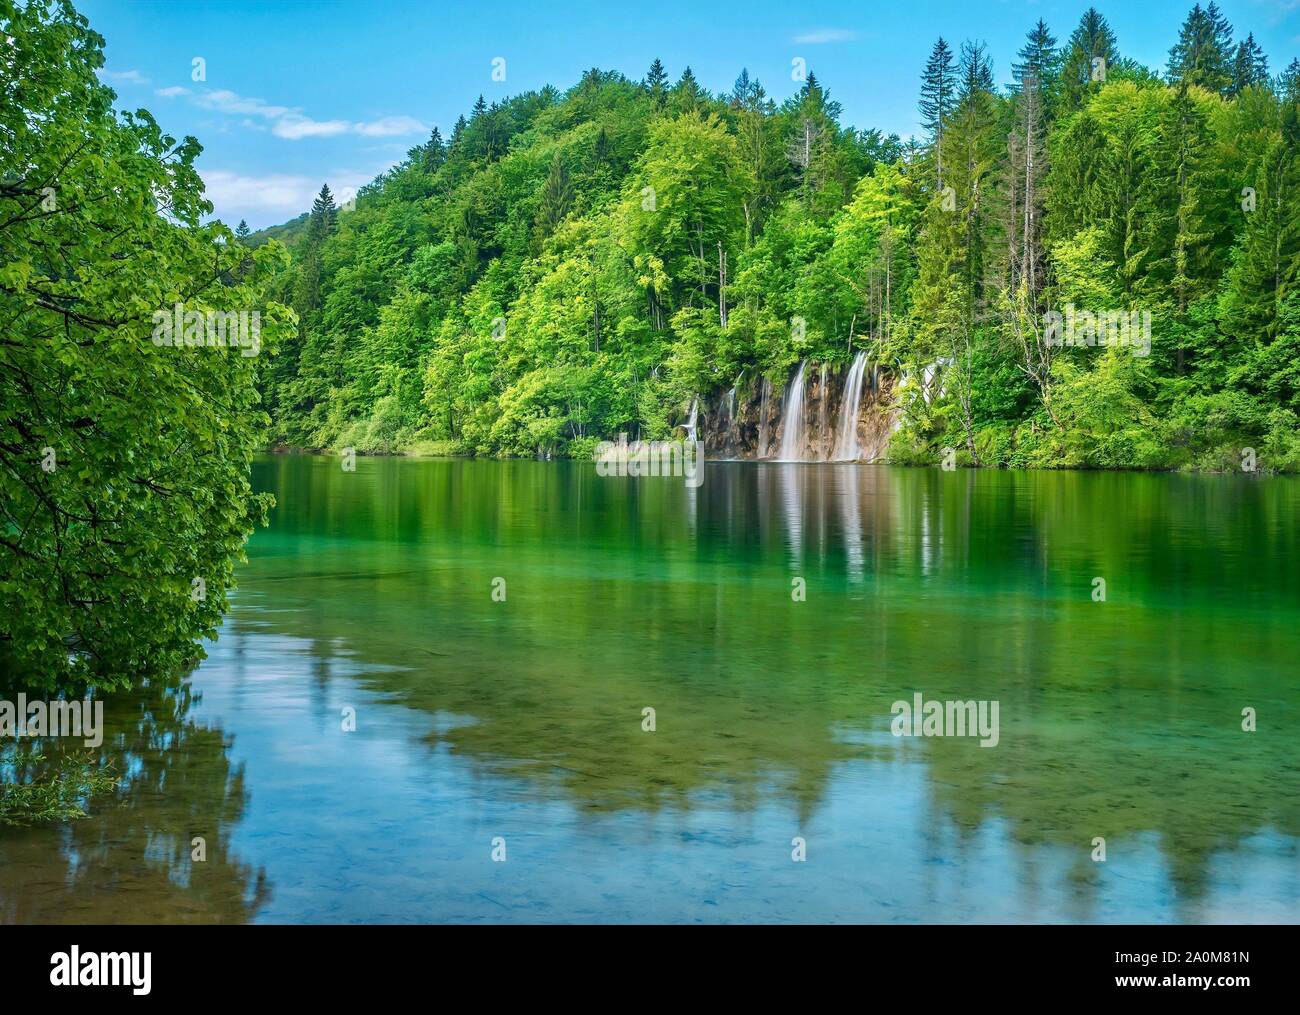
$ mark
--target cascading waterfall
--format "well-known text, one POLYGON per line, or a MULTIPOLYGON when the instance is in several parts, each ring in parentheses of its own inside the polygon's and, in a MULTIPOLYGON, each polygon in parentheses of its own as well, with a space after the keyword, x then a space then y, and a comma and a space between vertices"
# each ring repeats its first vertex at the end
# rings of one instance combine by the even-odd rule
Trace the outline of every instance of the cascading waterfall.
POLYGON ((840 410, 836 441, 832 457, 833 461, 855 461, 862 455, 858 439, 858 421, 867 356, 866 352, 858 352, 852 363, 845 384, 840 410))
POLYGON ((803 450, 806 445, 806 427, 804 417, 804 397, 806 361, 802 361, 786 395, 782 427, 782 437, 777 460, 784 462, 802 461, 803 450))
POLYGON ((820 367, 818 385, 818 428, 819 434, 825 434, 827 430, 829 400, 826 381, 827 375, 827 365, 824 361, 820 367))
POLYGON ((762 380, 759 425, 757 457, 761 459, 768 457, 768 420, 771 390, 771 382, 765 375, 762 380))
POLYGON ((698 396, 695 396, 692 401, 688 421, 686 425, 690 441, 694 442, 698 439, 697 434, 698 404, 698 396))

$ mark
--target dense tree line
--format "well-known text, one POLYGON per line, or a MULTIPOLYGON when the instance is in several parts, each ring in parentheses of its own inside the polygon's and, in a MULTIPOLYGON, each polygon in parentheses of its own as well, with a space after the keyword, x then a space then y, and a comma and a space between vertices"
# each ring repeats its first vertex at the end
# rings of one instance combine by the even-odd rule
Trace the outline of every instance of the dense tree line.
POLYGON ((687 67, 673 84, 658 60, 639 83, 595 68, 565 94, 549 88, 475 108, 367 188, 341 215, 326 188, 311 212, 280 297, 297 309, 300 329, 262 377, 278 443, 381 451, 430 445, 475 454, 587 454, 592 441, 624 431, 654 437, 667 435, 692 399, 765 374, 779 387, 799 359, 842 362, 864 349, 895 378, 896 461, 930 461, 947 445, 977 465, 1233 468, 1247 446, 1267 468, 1300 467, 1299 153, 1300 62, 1274 76, 1252 34, 1239 41, 1214 3, 1190 11, 1162 73, 1128 59, 1108 22, 1091 8, 1062 43, 1042 20, 1031 28, 1003 86, 982 43, 937 41, 922 73, 919 109, 927 136, 907 142, 843 125, 839 105, 813 73, 781 104, 744 71, 729 95, 709 95, 687 67), (1050 322, 1082 313, 1151 322, 1148 356, 1131 345, 1071 343, 1050 322))

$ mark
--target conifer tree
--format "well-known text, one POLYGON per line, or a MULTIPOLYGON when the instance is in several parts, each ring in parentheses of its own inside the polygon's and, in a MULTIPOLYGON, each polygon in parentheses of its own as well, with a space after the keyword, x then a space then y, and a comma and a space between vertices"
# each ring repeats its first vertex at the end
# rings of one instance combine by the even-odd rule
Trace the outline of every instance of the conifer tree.
POLYGON ((337 209, 331 192, 327 184, 323 184, 321 189, 313 203, 310 215, 308 232, 309 238, 318 244, 322 242, 333 233, 337 225, 337 209))
POLYGON ((705 94, 695 77, 691 68, 687 66, 669 94, 668 98, 671 111, 676 114, 699 112, 705 99, 705 94))
POLYGON ((569 173, 557 151, 552 159, 546 180, 543 186, 536 216, 536 221, 540 240, 549 236, 568 213, 573 204, 573 189, 569 173))
MULTIPOLYGON (((1160 203, 1172 207, 1172 234, 1170 244, 1171 277, 1170 288, 1174 306, 1174 320, 1182 327, 1186 324, 1190 304, 1206 292, 1212 280, 1214 228, 1208 216, 1208 207, 1214 200, 1212 183, 1206 178, 1211 140, 1205 116, 1191 97, 1185 81, 1179 87, 1161 125, 1161 143, 1155 150, 1168 161, 1167 174, 1169 201, 1160 203)), ((1186 332, 1180 327, 1175 356, 1175 372, 1182 374, 1186 366, 1187 348, 1181 337, 1186 332)))
POLYGON ((930 135, 935 171, 936 189, 941 190, 944 185, 944 134, 945 124, 956 103, 956 89, 954 60, 952 50, 941 36, 933 47, 922 76, 921 97, 918 107, 922 118, 922 124, 930 135))
POLYGON ((1269 82, 1268 63, 1267 58, 1250 33, 1237 47, 1232 66, 1232 79, 1229 91, 1229 95, 1239 95, 1245 88, 1258 85, 1267 86, 1269 82))
POLYGON ((666 98, 668 83, 668 76, 660 58, 655 58, 642 82, 644 86, 650 94, 656 110, 662 108, 666 98))
POLYGON ((1297 291, 1300 271, 1300 217, 1294 212, 1300 200, 1300 110, 1294 102, 1284 108, 1282 130, 1264 158, 1255 177, 1256 209, 1248 214, 1245 229, 1222 302, 1229 332, 1247 340, 1262 341, 1275 338, 1280 328, 1284 303, 1297 291))
POLYGON ((1279 75, 1276 87, 1277 94, 1285 104, 1293 105, 1300 101, 1300 59, 1293 59, 1284 71, 1279 75))
POLYGON ((1010 262, 1008 274, 1009 289, 1018 290, 1023 283, 1027 304, 1034 306, 1041 283, 1043 201, 1042 182, 1047 170, 1046 147, 1047 111, 1044 99, 1046 92, 1044 77, 1054 62, 1055 40, 1041 18, 1028 35, 1026 43, 1018 53, 1019 61, 1012 69, 1019 87, 1015 102, 1015 125, 1008 138, 1007 183, 1005 189, 1008 197, 1006 227, 1010 262))
POLYGON ((1182 24, 1178 41, 1170 52, 1168 76, 1172 83, 1184 82, 1218 92, 1227 92, 1233 84, 1233 53, 1231 43, 1232 27, 1212 1, 1204 10, 1197 3, 1182 24))
POLYGON ((1078 108, 1086 94, 1098 87, 1108 68, 1119 59, 1116 37, 1105 18, 1094 8, 1088 8, 1066 44, 1060 82, 1062 111, 1067 112, 1078 108))
POLYGON ((436 125, 432 131, 430 138, 424 147, 422 164, 426 172, 433 173, 443 164, 446 158, 446 148, 439 129, 436 125))

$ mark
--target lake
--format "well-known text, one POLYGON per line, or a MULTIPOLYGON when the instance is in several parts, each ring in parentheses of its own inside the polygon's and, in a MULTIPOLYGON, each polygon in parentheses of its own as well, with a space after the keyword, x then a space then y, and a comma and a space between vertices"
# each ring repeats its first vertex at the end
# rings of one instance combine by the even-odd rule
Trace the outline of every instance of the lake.
POLYGON ((0 832, 0 920, 7 922, 1175 922, 1300 921, 1300 480, 1117 473, 951 472, 871 466, 708 462, 698 489, 676 478, 598 477, 592 463, 359 458, 351 473, 336 458, 289 455, 258 458, 254 483, 277 496, 271 527, 253 535, 225 627, 196 671, 111 697, 102 755, 124 779, 119 792, 73 824, 0 832), (924 700, 997 702, 997 745, 969 736, 894 736, 893 704, 924 700))

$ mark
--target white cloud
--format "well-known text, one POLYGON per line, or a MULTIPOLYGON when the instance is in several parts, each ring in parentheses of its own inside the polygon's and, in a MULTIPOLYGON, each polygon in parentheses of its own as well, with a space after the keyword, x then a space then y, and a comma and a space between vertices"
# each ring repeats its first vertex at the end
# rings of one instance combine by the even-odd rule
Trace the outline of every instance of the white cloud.
MULTIPOLYGON (((340 119, 318 120, 306 115, 300 108, 271 104, 260 98, 242 96, 230 90, 210 90, 193 95, 191 101, 202 108, 216 112, 244 117, 241 125, 253 129, 263 129, 249 118, 257 117, 271 122, 270 132, 280 138, 293 141, 315 137, 331 137, 347 133, 367 137, 391 137, 424 133, 429 129, 418 119, 404 115, 385 116, 371 121, 351 121, 340 119)), ((157 91, 159 95, 170 97, 192 93, 184 87, 174 86, 157 91)))
POLYGON ((353 170, 337 170, 326 174, 323 178, 292 174, 250 175, 223 169, 200 171, 205 184, 207 198, 213 203, 217 216, 232 223, 244 217, 262 225, 288 220, 309 209, 323 182, 327 182, 339 205, 351 199, 360 187, 379 173, 366 174, 353 170))
POLYGON ((122 82, 140 85, 149 84, 149 79, 134 69, 118 72, 100 68, 97 72, 102 79, 111 82, 122 82))
POLYGON ((854 30, 840 29, 816 29, 796 35, 792 41, 797 44, 820 44, 851 41, 857 38, 857 34, 854 30))
POLYGON ((155 90, 155 94, 164 98, 172 98, 184 95, 190 94, 190 90, 182 86, 170 86, 168 87, 155 90))
POLYGON ((269 104, 259 98, 246 98, 228 90, 215 90, 204 92, 196 97, 194 101, 203 108, 225 113, 261 116, 270 119, 276 119, 297 112, 289 107, 269 104))
POLYGON ((400 115, 384 117, 370 122, 360 122, 353 125, 353 132, 368 137, 387 137, 423 133, 429 129, 421 121, 409 116, 400 115))
POLYGON ((202 173, 206 188, 206 196, 216 207, 219 215, 227 207, 253 211, 271 211, 287 214, 295 214, 310 205, 311 199, 319 184, 306 177, 286 174, 271 174, 260 176, 245 175, 225 170, 212 170, 202 173))
POLYGON ((279 137, 290 140, 297 140, 308 137, 335 136, 348 132, 350 125, 344 120, 319 121, 294 113, 277 121, 272 128, 272 133, 279 137))

